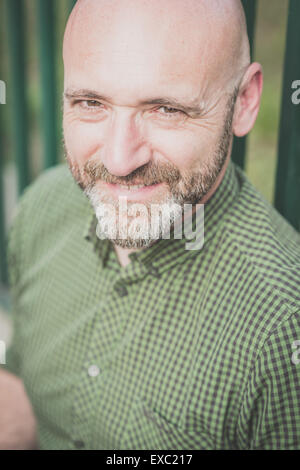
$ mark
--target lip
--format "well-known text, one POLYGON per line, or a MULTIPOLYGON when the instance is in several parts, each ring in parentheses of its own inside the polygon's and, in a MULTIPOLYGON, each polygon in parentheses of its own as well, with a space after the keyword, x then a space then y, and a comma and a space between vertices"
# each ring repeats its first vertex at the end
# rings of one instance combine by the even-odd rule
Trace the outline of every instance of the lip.
POLYGON ((163 183, 160 183, 152 185, 146 186, 142 188, 127 190, 129 189, 122 188, 117 184, 105 183, 111 192, 115 197, 126 196, 128 199, 133 200, 137 200, 142 199, 146 197, 162 186, 163 183))

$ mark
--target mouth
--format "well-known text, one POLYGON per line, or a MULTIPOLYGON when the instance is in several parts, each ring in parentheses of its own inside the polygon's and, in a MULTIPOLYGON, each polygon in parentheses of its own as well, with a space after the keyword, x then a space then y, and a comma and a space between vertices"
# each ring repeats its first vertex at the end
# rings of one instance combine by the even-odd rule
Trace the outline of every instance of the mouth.
POLYGON ((114 196, 127 196, 134 197, 134 199, 138 199, 147 195, 151 193, 157 189, 157 188, 161 187, 163 183, 151 184, 150 185, 142 184, 127 185, 121 184, 105 183, 114 196))
POLYGON ((125 185, 127 184, 118 184, 117 182, 116 186, 122 189, 133 190, 135 190, 151 186, 155 186, 157 184, 147 184, 141 183, 125 185))

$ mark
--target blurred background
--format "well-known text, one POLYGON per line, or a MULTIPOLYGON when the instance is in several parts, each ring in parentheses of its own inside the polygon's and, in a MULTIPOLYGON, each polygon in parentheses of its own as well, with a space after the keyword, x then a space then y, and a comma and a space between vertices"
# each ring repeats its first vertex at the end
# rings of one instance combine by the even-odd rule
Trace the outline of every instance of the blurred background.
MULTIPOLYGON (((5 240, 18 198, 26 186, 46 168, 64 160, 61 142, 61 100, 63 87, 62 40, 67 18, 74 4, 75 0, 0 0, 0 79, 6 83, 6 104, 0 105, 0 263, 1 267, 0 296, 0 338, 9 335, 9 328, 3 319, 3 312, 9 309, 9 300, 5 259, 5 240)), ((286 211, 276 195, 275 187, 281 186, 281 194, 285 191, 278 178, 286 176, 286 162, 279 168, 277 156, 286 152, 287 156, 284 160, 289 164, 288 175, 300 186, 300 146, 297 125, 300 132, 299 106, 290 108, 291 80, 300 80, 300 42, 298 30, 295 26, 295 14, 300 20, 300 0, 243 0, 247 12, 249 33, 253 41, 253 60, 260 62, 263 66, 265 82, 261 107, 255 127, 246 140, 235 143, 234 158, 245 170, 250 179, 263 196, 280 210, 299 231, 300 227, 299 199, 295 202, 295 194, 290 199, 291 212, 286 211), (286 132, 293 132, 294 146, 290 158, 286 132), (288 17, 294 23, 292 34, 287 38, 288 17), (280 144, 280 115, 282 136, 280 144), (298 37, 296 44, 293 38, 296 33, 298 37), (290 51, 287 58, 286 51, 290 51), (289 114, 294 113, 292 119, 289 114)))

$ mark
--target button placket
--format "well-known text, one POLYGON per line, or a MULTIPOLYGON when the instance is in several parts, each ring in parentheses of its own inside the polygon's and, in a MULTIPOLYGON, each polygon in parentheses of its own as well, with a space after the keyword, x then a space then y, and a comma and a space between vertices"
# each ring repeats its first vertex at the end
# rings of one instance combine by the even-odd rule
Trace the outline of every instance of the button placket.
POLYGON ((89 448, 91 440, 90 430, 94 416, 91 407, 85 405, 86 396, 96 396, 97 390, 104 384, 105 380, 103 380, 103 369, 99 363, 99 356, 95 356, 94 339, 96 332, 93 332, 90 342, 90 347, 87 352, 86 358, 83 364, 74 402, 73 407, 73 446, 77 449, 89 448))

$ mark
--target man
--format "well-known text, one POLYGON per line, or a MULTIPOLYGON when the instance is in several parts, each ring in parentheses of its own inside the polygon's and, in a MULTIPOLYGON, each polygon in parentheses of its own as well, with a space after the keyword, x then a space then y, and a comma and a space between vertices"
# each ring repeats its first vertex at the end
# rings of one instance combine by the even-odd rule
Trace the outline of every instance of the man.
POLYGON ((25 412, 36 417, 37 431, 30 420, 25 444, 12 433, 20 424, 8 389, 3 388, 3 402, 10 421, 11 447, 31 446, 47 449, 296 449, 300 443, 299 414, 299 366, 295 356, 295 341, 299 340, 299 272, 300 260, 299 235, 255 190, 246 177, 230 160, 233 135, 244 136, 252 129, 259 109, 262 86, 262 69, 258 63, 250 63, 248 38, 242 7, 239 0, 80 0, 68 21, 64 42, 64 141, 67 163, 47 171, 24 193, 9 238, 10 275, 14 307, 15 334, 6 367, 23 381, 26 392, 22 394, 25 412), (196 216, 204 204, 204 242, 199 249, 187 249, 188 236, 174 237, 178 222, 186 222, 183 209, 188 203, 193 209, 192 227, 198 233, 203 228, 196 216), (166 209, 159 218, 152 218, 153 204, 166 209), (168 222, 172 228, 169 237, 164 237, 168 222))

